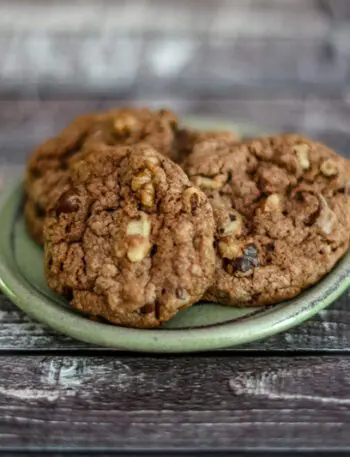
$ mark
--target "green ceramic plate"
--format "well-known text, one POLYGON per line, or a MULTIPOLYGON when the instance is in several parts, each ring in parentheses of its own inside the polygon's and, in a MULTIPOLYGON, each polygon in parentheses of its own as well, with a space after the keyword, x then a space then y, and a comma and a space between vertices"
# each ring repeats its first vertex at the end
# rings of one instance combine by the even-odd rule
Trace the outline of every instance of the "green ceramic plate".
MULTIPOLYGON (((201 303, 180 313, 162 328, 154 330, 136 330, 94 322, 71 308, 62 298, 55 295, 46 286, 43 268, 43 251, 31 240, 26 231, 21 209, 23 194, 22 184, 18 182, 2 192, 0 204, 0 219, 1 223, 0 242, 0 285, 6 295, 24 311, 59 331, 80 340, 98 345, 125 350, 153 352, 189 352, 209 350, 230 347, 260 339, 288 329, 303 322, 334 301, 350 284, 350 252, 346 255, 326 277, 314 287, 306 291, 295 299, 273 307, 238 309, 220 306, 213 303, 201 303)), ((201 122, 200 126, 226 128, 221 122, 201 122)), ((258 129, 246 128, 238 128, 246 135, 260 133, 258 129)), ((237 130, 237 126, 231 126, 237 130)))

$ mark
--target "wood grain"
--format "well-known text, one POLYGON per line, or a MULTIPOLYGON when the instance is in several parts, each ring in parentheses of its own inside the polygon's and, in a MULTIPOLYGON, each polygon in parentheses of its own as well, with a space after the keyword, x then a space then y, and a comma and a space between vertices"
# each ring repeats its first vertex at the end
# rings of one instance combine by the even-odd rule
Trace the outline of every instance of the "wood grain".
POLYGON ((338 2, 306 0, 284 1, 269 0, 250 2, 242 0, 201 1, 201 8, 196 0, 177 3, 174 9, 174 1, 147 0, 111 1, 97 2, 88 1, 83 14, 81 5, 77 0, 67 3, 56 0, 47 5, 37 0, 31 0, 19 6, 18 2, 7 2, 0 17, 0 54, 2 58, 0 69, 0 90, 4 92, 12 90, 39 95, 42 89, 48 88, 57 94, 69 90, 73 92, 128 93, 131 89, 141 94, 177 93, 184 87, 193 93, 200 89, 219 91, 223 88, 231 90, 237 85, 248 87, 256 85, 265 90, 282 86, 284 90, 293 86, 301 88, 335 85, 341 87, 349 84, 349 16, 346 1, 338 2))
POLYGON ((64 357, 14 356, 1 358, 0 371, 0 444, 1 448, 23 446, 29 449, 34 446, 49 447, 58 446, 68 449, 82 446, 86 449, 102 447, 121 448, 178 448, 195 447, 200 449, 215 448, 297 448, 334 449, 350 445, 350 401, 349 358, 331 357, 274 357, 270 358, 221 356, 201 357, 64 357))
MULTIPOLYGON (((82 16, 79 1, 62 2, 55 0, 49 6, 37 0, 31 0, 25 4, 14 1, 0 5, 0 189, 36 145, 59 130, 76 114, 119 104, 169 105, 181 113, 221 116, 234 122, 250 122, 274 131, 299 131, 321 140, 350 158, 350 52, 349 1, 342 0, 262 0, 258 2, 211 0, 180 2, 152 0, 105 1, 97 5, 89 0, 82 16)), ((332 306, 296 329, 233 351, 189 357, 165 357, 131 356, 89 346, 61 335, 33 321, 0 295, 0 455, 45 455, 58 456, 89 455, 93 450, 106 457, 115 450, 137 456, 136 450, 195 449, 201 454, 206 450, 237 449, 244 454, 270 456, 278 450, 305 455, 302 450, 324 451, 350 449, 350 383, 348 374, 350 367, 350 294, 349 290, 332 306)))
POLYGON ((25 5, 20 5, 16 2, 7 2, 5 16, 0 18, 0 29, 2 33, 43 31, 65 33, 85 34, 106 29, 111 30, 115 29, 124 33, 150 31, 166 34, 201 33, 220 33, 226 36, 234 36, 238 33, 248 37, 272 36, 278 38, 321 38, 327 33, 329 18, 314 0, 262 0, 249 3, 248 8, 246 0, 215 0, 200 0, 200 8, 197 0, 190 0, 178 3, 174 9, 174 2, 158 0, 128 0, 127 9, 123 0, 105 0, 102 5, 90 0, 85 0, 85 10, 83 15, 79 1, 62 2, 58 0, 51 0, 50 6, 37 0, 28 0, 25 5), (196 21, 192 20, 195 15, 196 21), (281 27, 283 21, 285 26, 281 27))

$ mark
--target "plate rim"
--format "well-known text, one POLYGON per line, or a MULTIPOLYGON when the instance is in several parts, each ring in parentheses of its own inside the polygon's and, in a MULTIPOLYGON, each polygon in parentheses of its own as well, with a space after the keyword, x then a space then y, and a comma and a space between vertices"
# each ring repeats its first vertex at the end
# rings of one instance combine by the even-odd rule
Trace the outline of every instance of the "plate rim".
POLYGON ((62 333, 82 341, 100 346, 122 350, 153 353, 169 353, 196 352, 227 348, 262 339, 284 331, 302 323, 330 304, 344 292, 350 284, 350 252, 347 252, 330 273, 317 284, 289 302, 297 301, 297 305, 293 311, 293 305, 287 314, 283 306, 267 316, 263 313, 255 318, 253 323, 249 318, 245 321, 218 324, 212 327, 184 329, 134 329, 95 322, 59 305, 43 295, 23 277, 17 278, 18 274, 7 264, 6 257, 10 256, 15 262, 9 241, 23 197, 23 186, 20 179, 3 190, 0 200, 0 217, 2 228, 0 243, 0 286, 6 296, 18 307, 39 321, 62 333), (9 212, 10 217, 3 218, 3 213, 9 212), (309 303, 308 298, 310 294, 314 295, 309 303), (302 305, 306 297, 306 306, 302 305))

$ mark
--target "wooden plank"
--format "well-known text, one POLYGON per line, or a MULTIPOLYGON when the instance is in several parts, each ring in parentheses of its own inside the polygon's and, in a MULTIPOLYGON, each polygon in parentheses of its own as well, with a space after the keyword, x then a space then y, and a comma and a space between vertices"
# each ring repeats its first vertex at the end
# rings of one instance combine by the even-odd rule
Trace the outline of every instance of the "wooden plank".
POLYGON ((333 51, 333 36, 323 40, 311 40, 256 38, 248 40, 239 36, 229 39, 207 35, 195 37, 189 34, 182 36, 153 36, 143 39, 142 35, 130 36, 112 32, 108 37, 102 32, 95 36, 67 36, 23 34, 14 37, 0 35, 0 49, 3 63, 0 68, 1 88, 11 90, 17 89, 29 94, 46 87, 59 94, 65 91, 67 87, 73 92, 126 93, 132 89, 143 95, 177 91, 184 87, 191 91, 214 89, 216 91, 232 89, 236 85, 250 87, 258 84, 265 89, 280 86, 285 90, 294 84, 301 87, 334 86, 341 87, 348 83, 349 46, 343 46, 341 55, 333 51))
POLYGON ((208 448, 293 449, 338 449, 350 446, 350 382, 349 378, 350 360, 346 357, 274 357, 270 358, 221 356, 205 357, 63 357, 14 356, 0 358, 0 444, 2 449, 23 447, 28 450, 37 447, 51 448, 55 446, 68 450, 80 447, 87 449, 99 448, 138 449, 208 448))
MULTIPOLYGON (((323 311, 306 323, 288 331, 265 340, 249 344, 233 349, 235 351, 265 351, 267 356, 269 352, 284 351, 292 352, 299 351, 313 352, 322 351, 341 351, 346 352, 350 351, 350 291, 348 291, 335 304, 323 311)), ((100 350, 98 347, 82 343, 60 334, 39 323, 34 321, 17 308, 0 294, 0 350, 3 354, 9 351, 46 351, 67 350, 71 351, 83 349, 91 351, 100 350)))
POLYGON ((115 29, 125 33, 143 33, 147 31, 170 34, 214 32, 226 36, 263 36, 305 38, 326 36, 329 26, 329 19, 314 0, 267 0, 248 3, 244 0, 216 0, 213 4, 212 0, 202 0, 199 9, 197 0, 189 0, 182 2, 155 0, 128 0, 127 4, 122 0, 104 1, 102 5, 90 0, 85 2, 84 15, 80 3, 76 0, 69 2, 51 1, 49 6, 43 2, 32 0, 20 6, 15 2, 8 2, 0 19, 0 29, 2 33, 25 32, 51 32, 84 34, 115 29))

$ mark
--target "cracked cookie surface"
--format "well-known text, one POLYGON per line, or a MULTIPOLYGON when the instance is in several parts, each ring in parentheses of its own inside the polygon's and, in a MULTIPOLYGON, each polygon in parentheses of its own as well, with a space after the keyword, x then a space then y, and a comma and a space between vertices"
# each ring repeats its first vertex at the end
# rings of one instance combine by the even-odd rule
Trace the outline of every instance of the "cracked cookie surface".
POLYGON ((215 281, 206 294, 205 298, 229 305, 244 306, 256 306, 276 303, 293 297, 322 278, 342 256, 349 247, 350 233, 350 162, 325 146, 298 135, 291 134, 255 139, 236 146, 213 140, 202 142, 195 147, 193 153, 184 164, 184 168, 193 183, 206 193, 212 205, 216 222, 216 238, 217 264, 215 281))
POLYGON ((88 145, 97 154, 100 146, 111 145, 125 145, 134 144, 142 140, 155 147, 157 151, 167 156, 175 158, 176 150, 174 146, 177 121, 176 116, 168 110, 152 111, 146 108, 122 108, 99 113, 83 115, 77 118, 55 137, 46 141, 34 151, 29 160, 26 175, 26 181, 27 201, 25 207, 25 213, 28 229, 32 236, 41 245, 43 241, 42 231, 47 205, 67 182, 70 166, 88 145))
POLYGON ((189 128, 184 127, 179 129, 176 135, 177 141, 177 148, 178 152, 177 156, 177 160, 180 165, 184 162, 193 151, 196 145, 201 142, 208 140, 217 140, 232 143, 236 143, 240 141, 240 136, 236 132, 224 130, 200 130, 189 128))
POLYGON ((74 307, 89 314, 102 317, 113 323, 134 327, 157 327, 174 316, 181 309, 187 308, 200 299, 212 281, 215 269, 215 252, 213 244, 214 224, 212 209, 204 193, 192 185, 180 167, 145 144, 127 147, 105 147, 97 159, 92 153, 72 167, 70 182, 49 209, 44 231, 46 276, 50 287, 67 298, 74 307))

